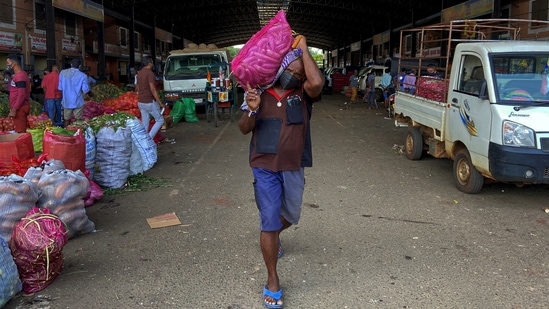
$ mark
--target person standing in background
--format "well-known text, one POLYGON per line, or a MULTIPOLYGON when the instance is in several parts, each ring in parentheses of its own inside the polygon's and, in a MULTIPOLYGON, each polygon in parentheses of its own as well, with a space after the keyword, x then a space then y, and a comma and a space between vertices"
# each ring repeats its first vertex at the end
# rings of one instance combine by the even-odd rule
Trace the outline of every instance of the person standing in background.
POLYGON ((376 98, 375 85, 375 80, 376 74, 374 70, 372 70, 368 75, 366 80, 367 86, 367 101, 369 109, 377 109, 378 107, 376 98))
POLYGON ((391 85, 392 81, 392 77, 390 73, 390 69, 389 68, 385 68, 384 73, 382 76, 381 82, 381 86, 385 89, 389 87, 391 85))
POLYGON ((407 74, 407 70, 404 68, 402 68, 400 74, 398 76, 399 87, 399 91, 404 91, 404 78, 405 78, 407 74))
POLYGON ((30 95, 31 83, 26 72, 22 70, 19 56, 15 54, 9 54, 6 60, 7 70, 15 72, 14 73, 10 83, 9 98, 10 109, 8 117, 13 120, 14 126, 14 130, 18 133, 25 133, 28 127, 27 118, 30 112, 30 95))
POLYGON ((41 86, 42 80, 42 79, 39 74, 35 74, 32 79, 31 92, 31 96, 33 100, 40 103, 41 104, 43 104, 44 96, 44 92, 41 86))
POLYGON ((415 94, 416 88, 416 70, 414 69, 412 69, 412 71, 404 77, 403 83, 404 85, 404 92, 410 93, 411 94, 415 94))
POLYGON ((12 72, 7 70, 6 69, 3 73, 3 83, 4 83, 2 88, 1 91, 8 94, 9 95, 10 88, 11 86, 12 72))
POLYGON ((87 81, 89 85, 90 89, 95 85, 97 84, 96 78, 95 80, 93 77, 88 73, 90 72, 86 72, 87 80, 87 81))
POLYGON ((64 125, 65 129, 69 124, 71 119, 74 115, 75 120, 81 120, 83 115, 84 99, 84 94, 90 92, 89 84, 87 81, 87 76, 82 72, 79 69, 81 63, 79 59, 73 59, 71 62, 71 67, 60 71, 59 78, 58 90, 62 91, 62 101, 64 125))
POLYGON ((145 129, 153 139, 161 128, 164 122, 164 118, 160 111, 164 107, 158 95, 156 87, 156 77, 152 70, 154 63, 152 57, 144 56, 142 62, 142 69, 137 72, 136 79, 137 79, 136 90, 138 94, 138 106, 141 112, 141 120, 145 129), (152 115, 155 121, 154 125, 149 129, 150 115, 152 115))
POLYGON ((442 77, 438 71, 435 65, 433 64, 428 64, 427 67, 425 76, 428 76, 441 79, 442 77))
POLYGON ((44 102, 46 112, 51 120, 53 125, 58 126, 63 126, 62 116, 61 114, 62 110, 61 106, 61 92, 58 88, 59 82, 59 67, 56 65, 52 65, 51 69, 49 74, 45 75, 42 81, 42 85, 41 85, 44 90, 45 101, 44 102))
POLYGON ((389 68, 385 68, 384 73, 382 76, 381 85, 383 89, 384 104, 386 108, 387 107, 389 102, 389 97, 394 91, 394 86, 392 83, 393 78, 392 77, 390 73, 390 69, 389 68))
POLYGON ((48 67, 45 67, 43 71, 43 76, 40 82, 40 86, 39 86, 42 91, 43 96, 41 104, 43 105, 42 110, 43 113, 47 113, 46 107, 45 96, 45 91, 43 87, 43 81, 46 77, 51 71, 52 70, 48 67))
POLYGON ((351 104, 356 102, 357 95, 358 89, 358 81, 359 83, 358 76, 358 71, 356 70, 354 70, 352 75, 350 76, 349 81, 349 86, 351 89, 351 95, 350 102, 351 104))

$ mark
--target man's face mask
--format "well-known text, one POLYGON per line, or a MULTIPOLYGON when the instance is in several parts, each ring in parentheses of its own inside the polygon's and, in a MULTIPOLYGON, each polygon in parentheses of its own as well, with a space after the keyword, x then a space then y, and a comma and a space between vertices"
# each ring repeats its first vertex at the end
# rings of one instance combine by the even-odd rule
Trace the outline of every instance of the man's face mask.
POLYGON ((7 64, 6 67, 6 71, 12 71, 13 70, 13 66, 9 64, 7 64))
POLYGON ((285 90, 292 89, 300 87, 302 83, 301 80, 296 77, 291 73, 285 71, 280 75, 279 80, 281 87, 285 90))

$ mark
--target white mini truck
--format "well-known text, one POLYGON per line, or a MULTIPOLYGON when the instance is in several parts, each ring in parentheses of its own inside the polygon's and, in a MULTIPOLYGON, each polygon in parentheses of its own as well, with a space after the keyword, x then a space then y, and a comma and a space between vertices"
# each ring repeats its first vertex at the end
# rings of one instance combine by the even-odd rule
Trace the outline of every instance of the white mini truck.
POLYGON ((230 70, 227 50, 223 48, 218 48, 214 44, 208 45, 202 44, 198 45, 197 45, 180 50, 170 51, 170 55, 167 57, 163 74, 163 83, 165 99, 168 103, 172 103, 184 97, 189 97, 194 99, 196 106, 205 106, 206 102, 206 89, 208 72, 212 78, 218 78, 219 71, 227 79, 230 75, 230 70))
POLYGON ((419 160, 425 152, 436 158, 448 158, 453 160, 453 177, 458 190, 467 193, 479 193, 486 180, 524 185, 529 184, 549 184, 549 42, 528 40, 519 37, 538 29, 549 29, 549 22, 514 20, 473 20, 460 21, 417 29, 403 30, 401 34, 401 58, 416 59, 418 63, 416 89, 415 93, 397 91, 394 105, 395 125, 409 127, 405 142, 405 155, 412 160, 419 160), (422 61, 438 61, 438 76, 429 76, 427 66, 422 66, 422 61), (408 35, 417 43, 417 51, 413 57, 406 49, 406 43, 411 41, 408 35))

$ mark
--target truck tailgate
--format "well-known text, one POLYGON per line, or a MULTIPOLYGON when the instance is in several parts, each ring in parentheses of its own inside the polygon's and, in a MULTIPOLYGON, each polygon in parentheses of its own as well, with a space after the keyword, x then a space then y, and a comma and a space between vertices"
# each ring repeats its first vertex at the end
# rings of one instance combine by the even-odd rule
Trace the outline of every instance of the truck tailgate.
POLYGON ((395 98, 395 103, 394 107, 396 115, 401 115, 405 117, 409 117, 414 123, 420 124, 438 131, 435 135, 438 140, 444 136, 443 131, 444 119, 446 111, 446 104, 421 97, 412 95, 398 91, 395 98))

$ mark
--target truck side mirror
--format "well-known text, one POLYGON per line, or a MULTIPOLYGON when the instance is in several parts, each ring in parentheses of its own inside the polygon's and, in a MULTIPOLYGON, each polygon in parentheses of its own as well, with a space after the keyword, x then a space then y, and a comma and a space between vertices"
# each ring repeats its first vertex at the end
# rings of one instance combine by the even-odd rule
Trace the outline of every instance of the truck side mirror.
POLYGON ((486 80, 483 79, 481 82, 479 90, 479 94, 478 97, 483 100, 487 100, 488 99, 487 86, 486 80))

